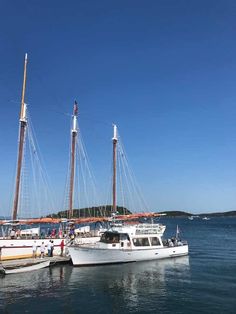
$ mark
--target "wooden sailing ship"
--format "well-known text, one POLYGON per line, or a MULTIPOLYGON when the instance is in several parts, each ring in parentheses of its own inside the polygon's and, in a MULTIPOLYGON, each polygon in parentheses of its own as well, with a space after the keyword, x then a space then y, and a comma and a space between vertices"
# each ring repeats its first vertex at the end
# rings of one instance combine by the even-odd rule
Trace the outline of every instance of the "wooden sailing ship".
MULTIPOLYGON (((68 221, 64 218, 55 218, 47 217, 24 219, 19 219, 18 214, 21 189, 22 168, 24 153, 23 155, 24 149, 25 139, 28 122, 27 115, 27 106, 25 102, 28 57, 25 53, 21 103, 20 114, 19 141, 18 145, 17 166, 15 184, 15 189, 12 212, 12 221, 0 220, 0 225, 13 224, 11 225, 17 228, 21 225, 25 224, 39 225, 44 223, 53 224, 59 224, 68 221)), ((78 105, 75 100, 73 111, 72 120, 71 136, 70 177, 69 191, 68 220, 71 220, 74 224, 100 222, 109 222, 111 217, 100 216, 98 217, 73 217, 74 204, 73 204, 75 185, 75 169, 76 147, 78 132, 77 118, 78 116, 78 105)), ((2 258, 9 259, 29 257, 31 254, 33 239, 22 239, 16 235, 9 239, 7 234, 5 238, 0 238, 0 246, 2 258)), ((117 215, 117 201, 116 197, 117 181, 116 173, 117 155, 117 128, 114 124, 113 145, 113 195, 112 214, 116 215, 116 219, 125 221, 137 219, 144 217, 155 217, 160 215, 156 213, 137 213, 125 215, 117 215)), ((60 238, 55 237, 54 240, 55 254, 60 253, 60 238)), ((45 240, 47 244, 48 239, 46 238, 36 239, 38 246, 45 240)), ((40 237, 40 233, 36 236, 40 237)), ((92 239, 88 239, 89 242, 92 239)))

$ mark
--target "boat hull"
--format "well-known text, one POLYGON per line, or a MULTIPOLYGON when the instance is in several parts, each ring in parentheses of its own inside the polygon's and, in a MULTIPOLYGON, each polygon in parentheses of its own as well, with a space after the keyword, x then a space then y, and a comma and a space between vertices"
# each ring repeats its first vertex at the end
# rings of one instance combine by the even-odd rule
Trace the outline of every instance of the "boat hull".
POLYGON ((160 259, 176 257, 181 256, 188 255, 188 245, 182 245, 184 246, 154 248, 142 250, 134 249, 105 249, 90 247, 74 246, 68 247, 69 253, 71 257, 74 266, 96 265, 103 264, 125 263, 160 259))
MULTIPOLYGON (((40 249, 39 248, 43 241, 44 243, 46 248, 46 252, 45 252, 47 255, 47 243, 51 240, 53 240, 54 244, 54 249, 53 254, 55 255, 59 255, 61 254, 61 250, 60 245, 62 239, 60 238, 56 238, 52 239, 48 238, 40 239, 1 239, 0 237, 0 243, 1 253, 0 260, 11 260, 15 259, 28 258, 32 257, 32 246, 35 240, 38 248, 37 251, 37 255, 41 254, 40 253, 40 249)), ((85 237, 78 239, 79 243, 83 244, 87 244, 96 242, 101 238, 99 237, 85 237)))
POLYGON ((31 264, 33 265, 27 265, 20 267, 13 268, 11 269, 7 269, 7 268, 4 270, 5 274, 10 274, 21 273, 26 272, 33 271, 48 267, 50 266, 50 260, 42 262, 31 264))

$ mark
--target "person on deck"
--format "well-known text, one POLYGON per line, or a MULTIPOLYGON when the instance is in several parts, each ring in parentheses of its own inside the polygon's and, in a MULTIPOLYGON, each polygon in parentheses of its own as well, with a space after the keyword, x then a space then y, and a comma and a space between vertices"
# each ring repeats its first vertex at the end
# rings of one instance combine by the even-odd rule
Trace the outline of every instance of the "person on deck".
POLYGON ((47 245, 48 258, 49 257, 51 256, 51 251, 52 247, 51 240, 50 240, 47 245))
POLYGON ((75 233, 74 228, 71 228, 69 232, 69 235, 70 239, 74 239, 75 235, 75 233))
POLYGON ((53 242, 55 241, 51 240, 51 252, 50 257, 53 257, 54 243, 53 242))
POLYGON ((45 250, 45 245, 43 241, 40 247, 40 250, 41 258, 44 258, 45 250))
POLYGON ((58 232, 59 238, 62 238, 63 237, 62 233, 62 229, 59 229, 59 234, 58 232))
POLYGON ((64 240, 63 238, 60 244, 61 252, 61 256, 63 256, 64 250, 64 245, 65 247, 64 240))
POLYGON ((33 258, 36 258, 37 256, 37 246, 36 241, 34 241, 32 246, 33 258))
POLYGON ((56 235, 56 229, 52 229, 51 236, 53 239, 56 235))
POLYGON ((51 237, 51 231, 49 227, 47 230, 47 236, 50 237, 51 237))
POLYGON ((13 239, 15 238, 15 235, 16 233, 14 229, 12 229, 10 233, 10 238, 13 239))
POLYGON ((178 246, 183 246, 183 244, 181 240, 179 238, 178 242, 178 246))
POLYGON ((172 239, 168 239, 168 245, 169 247, 173 247, 174 245, 172 241, 170 240, 172 239))

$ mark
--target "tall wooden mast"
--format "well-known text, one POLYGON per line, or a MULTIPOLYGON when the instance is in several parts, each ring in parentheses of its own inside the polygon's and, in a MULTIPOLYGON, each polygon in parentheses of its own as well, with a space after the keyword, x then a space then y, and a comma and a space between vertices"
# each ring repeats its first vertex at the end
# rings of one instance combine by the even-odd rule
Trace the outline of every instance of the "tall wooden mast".
POLYGON ((17 171, 16 175, 15 188, 14 201, 13 206, 12 219, 15 220, 17 219, 17 214, 19 202, 20 183, 21 177, 21 172, 23 156, 23 152, 25 136, 25 131, 27 123, 27 119, 26 112, 27 107, 24 100, 25 98, 26 79, 27 69, 27 54, 25 54, 24 69, 23 85, 22 90, 21 109, 20 114, 20 118, 19 139, 18 152, 17 167, 17 171))
POLYGON ((113 204, 112 213, 115 214, 116 212, 116 184, 117 160, 117 140, 118 142, 117 133, 117 126, 115 125, 113 125, 113 139, 112 137, 113 145, 113 204))
POLYGON ((72 218, 73 216, 73 205, 74 192, 74 188, 75 168, 75 159, 76 149, 75 151, 76 146, 77 128, 77 124, 78 106, 76 100, 74 103, 73 116, 72 121, 71 140, 71 162, 70 177, 70 181, 69 200, 69 218, 72 218))

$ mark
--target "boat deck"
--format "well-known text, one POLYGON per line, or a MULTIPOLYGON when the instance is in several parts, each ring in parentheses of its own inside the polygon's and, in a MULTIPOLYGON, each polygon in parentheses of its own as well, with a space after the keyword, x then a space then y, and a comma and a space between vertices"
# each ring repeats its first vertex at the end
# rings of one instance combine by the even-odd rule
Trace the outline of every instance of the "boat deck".
POLYGON ((50 266, 51 266, 64 263, 69 263, 71 262, 71 258, 68 256, 62 256, 64 257, 59 256, 56 256, 52 257, 44 257, 43 259, 39 258, 28 258, 24 259, 8 260, 2 261, 1 263, 3 267, 19 267, 25 265, 37 263, 40 261, 46 261, 50 260, 50 266))

